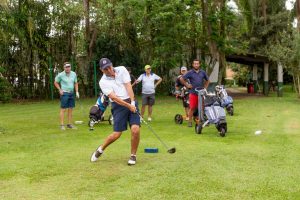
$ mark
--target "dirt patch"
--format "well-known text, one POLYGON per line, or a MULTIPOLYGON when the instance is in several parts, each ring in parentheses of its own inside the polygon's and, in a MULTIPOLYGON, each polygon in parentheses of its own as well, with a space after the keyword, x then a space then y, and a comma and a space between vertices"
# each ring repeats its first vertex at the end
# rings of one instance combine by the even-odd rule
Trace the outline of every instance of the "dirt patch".
POLYGON ((290 129, 300 129, 300 126, 298 122, 294 121, 291 122, 287 124, 289 125, 287 127, 290 129))
POLYGON ((265 96, 261 93, 247 93, 247 88, 226 88, 226 90, 228 94, 229 95, 235 99, 253 98, 258 98, 267 97, 265 96))

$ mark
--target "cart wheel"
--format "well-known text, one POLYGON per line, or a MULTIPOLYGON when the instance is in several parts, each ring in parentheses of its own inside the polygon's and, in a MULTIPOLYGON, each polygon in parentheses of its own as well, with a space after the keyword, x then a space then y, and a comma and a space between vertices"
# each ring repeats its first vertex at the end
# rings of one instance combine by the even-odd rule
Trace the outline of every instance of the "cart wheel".
POLYGON ((104 121, 104 115, 102 115, 100 121, 104 121))
POLYGON ((201 134, 202 132, 202 128, 201 124, 195 124, 195 130, 196 134, 201 134))
POLYGON ((108 121, 110 125, 113 125, 114 124, 113 120, 113 116, 111 115, 109 115, 108 121))
POLYGON ((221 137, 225 137, 226 133, 226 131, 225 127, 221 127, 220 131, 220 135, 221 137))
POLYGON ((176 114, 174 119, 176 124, 182 124, 183 122, 183 118, 181 114, 176 114))
POLYGON ((92 128, 94 127, 95 121, 92 119, 90 119, 88 123, 88 125, 91 129, 92 128))
POLYGON ((229 115, 233 116, 234 112, 234 111, 233 107, 229 107, 228 110, 229 115))

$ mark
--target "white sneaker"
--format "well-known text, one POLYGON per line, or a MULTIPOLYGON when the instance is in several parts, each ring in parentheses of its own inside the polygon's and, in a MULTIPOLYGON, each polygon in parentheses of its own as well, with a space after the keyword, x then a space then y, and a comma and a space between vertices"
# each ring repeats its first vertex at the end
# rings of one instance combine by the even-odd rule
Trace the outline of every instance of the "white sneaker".
POLYGON ((101 153, 97 150, 94 152, 93 153, 90 160, 91 162, 95 162, 99 159, 98 158, 103 154, 101 153))
POLYGON ((149 122, 152 121, 151 117, 148 117, 148 120, 149 122))
POLYGON ((135 165, 136 163, 136 156, 131 156, 129 160, 128 161, 128 165, 135 165))
POLYGON ((61 125, 60 128, 62 131, 65 131, 66 129, 64 125, 61 125))

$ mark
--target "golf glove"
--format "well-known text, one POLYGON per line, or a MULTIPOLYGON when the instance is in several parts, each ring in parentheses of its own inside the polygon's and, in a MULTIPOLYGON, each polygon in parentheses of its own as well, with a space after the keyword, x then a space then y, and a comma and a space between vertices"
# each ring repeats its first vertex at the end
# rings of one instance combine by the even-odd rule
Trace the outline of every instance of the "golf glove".
POLYGON ((76 96, 79 100, 80 94, 79 96, 79 92, 76 92, 76 96))
POLYGON ((131 101, 131 105, 135 106, 135 101, 131 101))

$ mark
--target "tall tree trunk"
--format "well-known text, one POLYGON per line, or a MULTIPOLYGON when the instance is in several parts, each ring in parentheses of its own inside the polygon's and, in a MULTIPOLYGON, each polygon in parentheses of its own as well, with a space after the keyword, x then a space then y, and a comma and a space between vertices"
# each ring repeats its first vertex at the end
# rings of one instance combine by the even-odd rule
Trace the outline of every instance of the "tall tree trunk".
POLYGON ((192 59, 193 60, 197 58, 197 52, 196 37, 196 16, 194 12, 193 11, 191 22, 191 28, 192 26, 191 30, 193 34, 191 45, 191 60, 189 60, 189 63, 192 63, 192 59))
MULTIPOLYGON (((224 51, 220 51, 219 54, 219 59, 220 63, 219 67, 218 84, 221 84, 226 71, 226 60, 224 51)), ((223 39, 221 40, 225 41, 226 33, 226 28, 225 21, 224 17, 223 17, 220 20, 220 37, 223 39)), ((226 9, 226 5, 225 4, 226 0, 221 0, 220 3, 220 8, 222 15, 222 16, 225 16, 226 9)), ((225 45, 223 41, 223 46, 224 48, 224 44, 225 45)))
POLYGON ((209 23, 208 18, 209 15, 212 10, 216 10, 216 8, 214 4, 213 6, 210 0, 201 0, 203 13, 202 14, 202 21, 204 24, 206 32, 205 34, 207 39, 208 48, 211 56, 211 60, 209 65, 210 65, 207 69, 208 74, 210 74, 210 76, 214 77, 212 81, 216 82, 219 80, 215 80, 219 77, 215 77, 218 75, 219 69, 218 63, 219 61, 219 53, 216 42, 212 39, 213 31, 211 23, 209 23), (213 76, 211 75, 214 74, 213 76))
MULTIPOLYGON (((207 15, 206 7, 204 6, 204 2, 203 0, 201 1, 202 7, 201 5, 202 13, 203 13, 202 18, 202 39, 201 44, 202 42, 201 46, 202 50, 201 48, 201 61, 204 62, 205 62, 205 49, 204 51, 205 47, 206 40, 207 36, 206 38, 207 33, 205 21, 204 23, 203 19, 204 21, 204 17, 203 15, 207 15)), ((206 16, 205 17, 206 19, 206 16)))
POLYGON ((262 16, 264 21, 264 25, 268 24, 267 23, 267 0, 261 0, 262 12, 262 16))
POLYGON ((210 53, 214 60, 218 60, 219 58, 219 54, 216 43, 213 41, 211 37, 213 32, 212 29, 212 27, 210 23, 208 23, 208 16, 209 12, 208 3, 206 0, 201 0, 203 8, 203 11, 202 20, 205 25, 206 33, 208 41, 208 45, 210 53))
POLYGON ((300 0, 297 0, 296 3, 296 8, 297 22, 297 28, 299 34, 300 32, 300 0))
MULTIPOLYGON (((296 12, 297 20, 297 24, 298 36, 300 33, 300 0, 296 0, 296 12)), ((297 75, 297 85, 296 89, 298 93, 298 97, 300 98, 300 88, 299 73, 297 75)), ((298 60, 298 65, 300 68, 300 63, 298 60)), ((299 72, 299 70, 297 71, 299 72)))
POLYGON ((30 55, 29 58, 28 66, 29 74, 29 84, 28 88, 29 94, 29 98, 31 98, 35 95, 33 94, 34 92, 34 77, 33 66, 34 68, 33 63, 33 53, 32 46, 30 43, 29 48, 28 50, 30 55))
MULTIPOLYGON (((83 1, 84 5, 85 21, 85 38, 86 44, 90 45, 90 21, 89 17, 90 11, 89 0, 85 0, 83 1)), ((87 50, 88 60, 92 59, 91 58, 90 55, 91 55, 89 46, 86 50, 87 50)))

